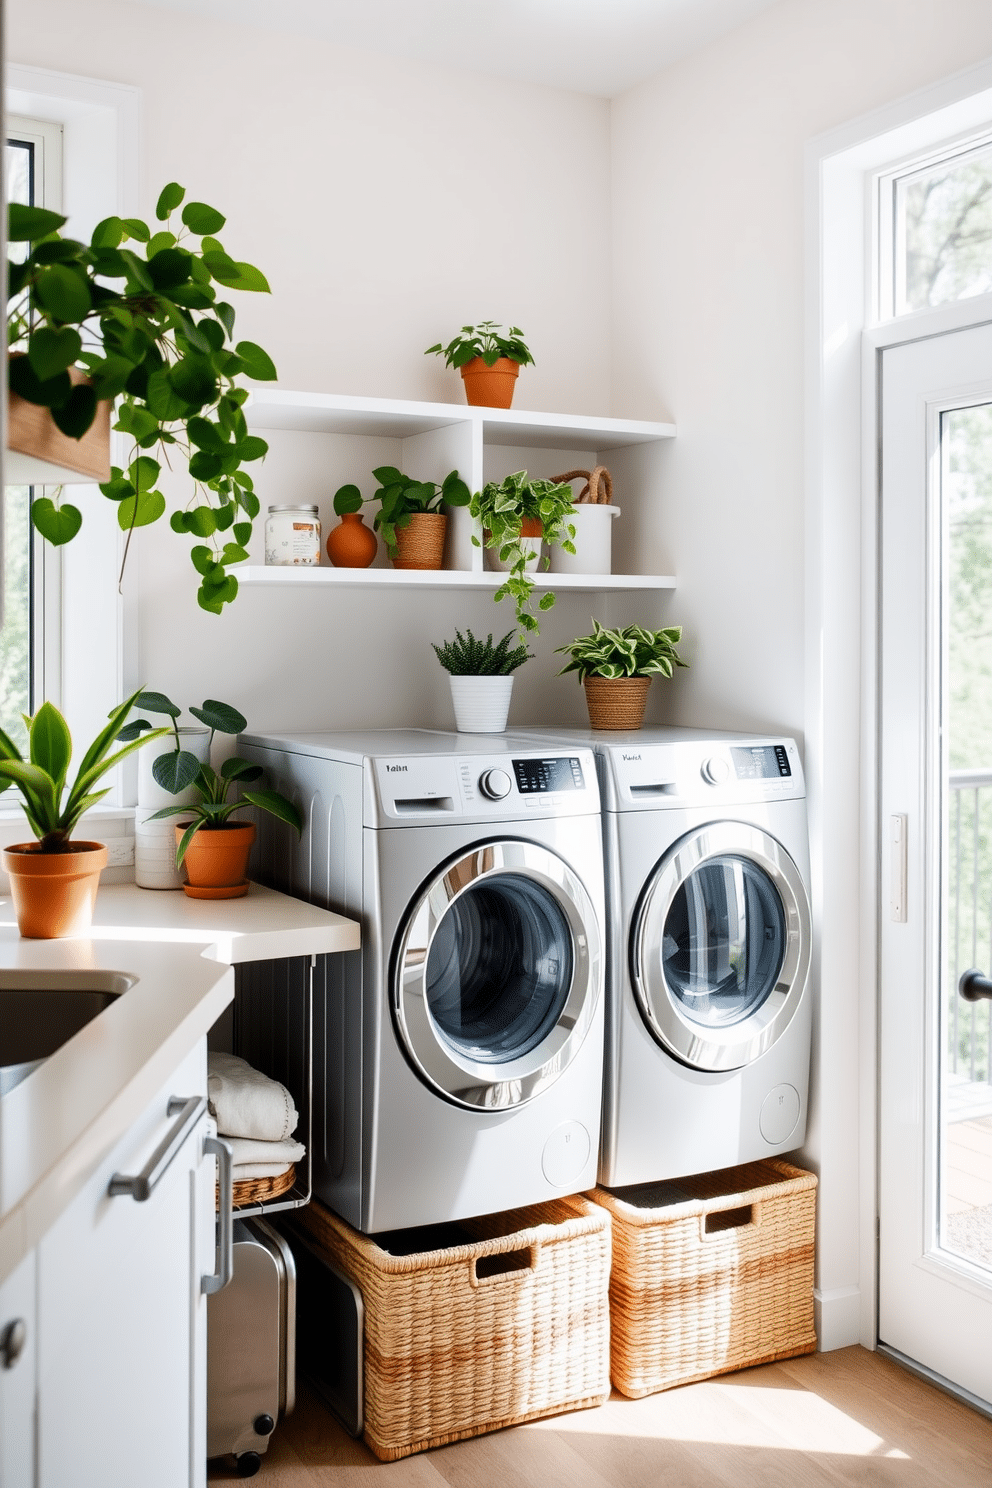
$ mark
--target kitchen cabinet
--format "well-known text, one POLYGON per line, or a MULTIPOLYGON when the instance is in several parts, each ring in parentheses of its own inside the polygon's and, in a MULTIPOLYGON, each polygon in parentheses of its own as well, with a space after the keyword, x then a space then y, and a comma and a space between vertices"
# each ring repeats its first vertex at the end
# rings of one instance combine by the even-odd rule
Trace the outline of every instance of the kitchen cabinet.
POLYGON ((34 1432, 36 1397, 36 1354, 35 1255, 31 1252, 0 1286, 0 1488, 34 1488, 34 1432))
MULTIPOLYGON (((611 575, 534 573, 537 590, 572 591, 673 590, 677 580, 653 566, 659 554, 658 502, 665 446, 675 437, 675 426, 665 423, 264 389, 255 389, 246 410, 250 428, 270 441, 270 452, 256 486, 261 500, 285 501, 287 490, 319 505, 324 537, 337 521, 331 502, 337 484, 356 483, 367 500, 376 488, 371 469, 389 463, 421 479, 439 481, 456 467, 472 490, 524 467, 535 477, 549 478, 570 468, 609 465, 622 512, 614 534, 614 569, 611 575)), ((439 571, 393 570, 381 545, 375 565, 367 569, 337 569, 322 562, 319 567, 282 567, 247 564, 235 568, 239 583, 251 585, 340 588, 497 589, 505 576, 485 569, 483 548, 472 543, 479 530, 464 507, 450 512, 444 567, 439 571)))
POLYGON ((105 1488, 111 1484, 141 1483, 143 1488, 174 1488, 205 1483, 206 1299, 200 1279, 214 1270, 215 1158, 203 1149, 214 1128, 206 1107, 206 1041, 202 1038, 69 1204, 38 1246, 38 1482, 41 1488, 105 1488), (143 1174, 151 1191, 142 1202, 121 1188, 120 1177, 143 1174))

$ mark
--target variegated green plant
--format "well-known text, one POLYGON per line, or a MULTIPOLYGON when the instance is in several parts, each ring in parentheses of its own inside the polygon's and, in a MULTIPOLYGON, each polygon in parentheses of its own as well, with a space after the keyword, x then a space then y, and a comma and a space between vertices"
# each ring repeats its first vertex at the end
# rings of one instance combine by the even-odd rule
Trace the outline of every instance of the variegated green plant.
POLYGON ((29 756, 26 761, 9 737, 0 729, 0 793, 15 784, 21 792, 23 810, 43 853, 71 852, 69 839, 83 813, 102 799, 110 789, 93 790, 98 780, 135 750, 169 732, 167 728, 155 729, 111 752, 120 741, 127 717, 139 696, 140 689, 111 712, 108 722, 87 750, 72 786, 67 789, 67 776, 72 753, 71 733, 62 714, 48 701, 26 722, 29 730, 29 756))
POLYGON ((580 682, 589 677, 613 679, 632 677, 672 676, 674 668, 688 666, 677 654, 676 646, 682 636, 682 627, 671 627, 653 631, 634 625, 619 629, 609 630, 594 619, 592 634, 577 638, 556 650, 571 657, 558 675, 576 671, 580 682))
MULTIPOLYGON (((538 633, 540 624, 529 608, 535 581, 526 568, 530 555, 523 545, 521 527, 524 519, 540 520, 543 541, 574 555, 575 525, 569 520, 573 510, 571 486, 544 479, 530 479, 525 469, 508 475, 501 483, 489 482, 471 497, 470 512, 483 526, 486 546, 498 553, 501 562, 509 564, 509 572, 493 597, 496 602, 509 595, 515 601, 517 622, 522 632, 538 633)), ((555 594, 548 589, 541 597, 537 608, 545 612, 555 604, 555 594)), ((479 539, 473 535, 472 541, 478 547, 479 539)), ((549 558, 544 558, 544 568, 549 566, 549 558)))

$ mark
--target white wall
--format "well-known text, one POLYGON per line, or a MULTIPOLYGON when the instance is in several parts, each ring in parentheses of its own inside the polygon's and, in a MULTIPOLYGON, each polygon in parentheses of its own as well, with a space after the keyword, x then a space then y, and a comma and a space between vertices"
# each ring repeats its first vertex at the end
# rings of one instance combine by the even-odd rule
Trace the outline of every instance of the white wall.
POLYGON ((819 554, 804 551, 804 424, 805 294, 816 293, 817 263, 807 284, 804 248, 804 147, 811 137, 992 54, 992 11, 984 0, 788 0, 613 103, 614 406, 633 417, 663 407, 678 422, 679 438, 666 451, 664 513, 680 581, 675 606, 694 640, 694 667, 673 698, 679 722, 805 731, 812 778, 814 889, 822 947, 807 1159, 820 1173, 818 1284, 821 1339, 829 1347, 856 1341, 861 1327, 858 1167, 871 1148, 871 1111, 859 1112, 859 732, 856 708, 860 588, 858 527, 850 528, 844 594, 828 596, 846 629, 843 648, 804 624, 806 565, 816 568, 819 554), (846 681, 835 672, 839 659, 855 680, 852 725, 826 759, 819 750, 820 715, 846 681), (824 653, 834 674, 820 672, 824 653))

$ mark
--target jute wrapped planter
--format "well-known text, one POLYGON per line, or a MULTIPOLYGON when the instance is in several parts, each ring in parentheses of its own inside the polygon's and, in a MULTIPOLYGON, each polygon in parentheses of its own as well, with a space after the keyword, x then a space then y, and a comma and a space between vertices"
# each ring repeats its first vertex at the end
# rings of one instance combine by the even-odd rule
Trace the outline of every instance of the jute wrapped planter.
POLYGON ((704 1378, 814 1351, 813 1280, 816 1176, 772 1158, 715 1173, 613 1193, 598 1188, 592 1197, 609 1212, 613 1225, 613 1263, 610 1286, 611 1324, 611 1376, 616 1389, 633 1398, 704 1378))
POLYGON ((610 1224, 607 1212, 578 1197, 547 1202, 501 1215, 460 1221, 458 1227, 477 1237, 471 1244, 409 1255, 392 1255, 315 1202, 298 1212, 293 1220, 361 1291, 364 1305, 364 1437, 370 1449, 385 1461, 539 1417, 600 1404, 608 1398, 610 1224))
POLYGON ((447 519, 446 513, 415 513, 407 525, 396 529, 396 554, 392 558, 393 567, 400 570, 416 569, 425 570, 438 570, 442 568, 447 519))
POLYGON ((652 679, 648 677, 628 677, 618 678, 586 677, 583 682, 591 728, 598 730, 629 730, 642 728, 648 691, 652 679))

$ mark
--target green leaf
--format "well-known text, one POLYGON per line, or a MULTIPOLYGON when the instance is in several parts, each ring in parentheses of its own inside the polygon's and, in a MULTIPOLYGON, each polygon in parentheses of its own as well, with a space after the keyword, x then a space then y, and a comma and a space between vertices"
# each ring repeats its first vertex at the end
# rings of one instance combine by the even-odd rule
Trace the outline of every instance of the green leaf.
POLYGON ((199 235, 208 235, 213 234, 221 230, 225 224, 226 218, 214 208, 199 202, 189 202, 184 208, 182 214, 182 221, 190 231, 199 235))
MULTIPOLYGON (((194 836, 205 824, 203 818, 198 818, 190 824, 180 840, 176 853, 176 864, 177 868, 181 865, 187 850, 194 836)), ((176 808, 168 808, 171 813, 176 814, 176 808)))
POLYGON ((218 567, 212 549, 205 545, 196 545, 191 550, 190 556, 194 567, 201 575, 205 577, 218 567))
POLYGON ((186 522, 187 530, 199 537, 209 537, 215 532, 217 524, 213 509, 206 505, 198 505, 186 513, 186 522))
POLYGON ((169 382, 176 394, 192 407, 200 407, 213 401, 217 391, 217 384, 208 361, 200 357, 188 356, 182 358, 169 369, 168 376, 169 382))
POLYGON ((223 604, 233 602, 238 592, 238 583, 234 575, 228 575, 220 585, 210 585, 205 578, 197 593, 197 600, 200 607, 209 612, 218 614, 222 613, 223 604))
MULTIPOLYGON (((161 368, 148 377, 145 398, 150 411, 163 422, 171 422, 182 418, 190 412, 190 407, 171 386, 167 369, 161 368)), ((127 390, 131 391, 130 379, 127 390)))
POLYGON ((125 725, 120 731, 117 737, 121 743, 128 742, 139 737, 146 730, 151 729, 152 725, 146 720, 138 719, 125 725))
MULTIPOLYGON (((167 292, 169 298, 175 305, 194 310, 204 310, 214 306, 214 290, 192 282, 170 287, 167 292)), ((195 260, 190 260, 191 267, 195 260)))
POLYGON ((67 373, 63 372, 44 382, 40 381, 31 366, 29 357, 25 355, 12 355, 8 361, 8 377, 10 390, 35 405, 52 408, 64 405, 72 389, 72 384, 67 373))
POLYGON ((80 439, 91 426, 96 415, 96 397, 92 386, 85 384, 77 384, 72 387, 68 398, 65 403, 52 409, 52 417, 58 428, 68 437, 80 439))
POLYGON ((226 330, 228 337, 233 337, 234 327, 236 315, 233 307, 229 304, 225 302, 218 302, 215 308, 215 312, 226 330))
POLYGON ((43 382, 72 366, 82 350, 82 341, 77 331, 70 327, 54 328, 42 324, 31 335, 27 354, 38 379, 43 382))
POLYGON ((109 482, 100 484, 101 493, 110 500, 119 501, 135 494, 135 489, 131 481, 123 477, 115 477, 109 482))
POLYGON ((157 756, 152 765, 152 773, 155 780, 162 788, 176 795, 195 782, 199 770, 199 759, 189 751, 175 750, 157 756))
POLYGON ((115 428, 131 435, 137 442, 150 434, 157 434, 159 430, 159 420, 144 407, 134 403, 125 403, 120 409, 115 428))
POLYGON ((165 186, 159 196, 156 207, 156 218, 161 221, 166 220, 172 211, 181 204, 185 196, 185 188, 173 181, 165 186))
POLYGON ((84 271, 61 264, 54 264, 43 270, 35 284, 35 295, 42 307, 58 321, 80 323, 92 308, 92 297, 84 271))
POLYGON ((147 262, 148 272, 156 289, 162 291, 167 291, 173 287, 186 284, 190 280, 189 254, 180 248, 164 248, 149 258, 147 262))
POLYGON ((235 522, 233 526, 233 535, 236 541, 242 546, 246 546, 250 539, 252 534, 252 524, 245 522, 235 522))
POLYGON ((164 249, 174 247, 177 241, 174 234, 166 230, 161 230, 153 235, 147 244, 146 255, 150 258, 164 249))
POLYGON ((33 716, 29 735, 30 761, 46 772, 51 777, 54 784, 57 799, 61 798, 72 750, 70 733, 64 718, 52 704, 46 701, 33 716))
POLYGON ((333 498, 333 507, 336 514, 341 516, 358 512, 362 506, 362 495, 358 486, 353 484, 347 484, 338 489, 333 498))
POLYGON ((124 225, 122 219, 115 215, 103 219, 95 228, 91 237, 91 246, 96 249, 113 249, 118 247, 123 240, 124 234, 124 225))
POLYGON ((228 543, 224 545, 221 560, 223 564, 235 564, 249 561, 250 553, 244 548, 236 544, 228 543))
POLYGON ((227 254, 216 252, 205 252, 202 258, 216 281, 228 287, 246 291, 263 292, 271 292, 268 283, 260 271, 249 263, 233 261, 227 254))
POLYGON ((140 709, 156 713, 163 713, 173 718, 179 718, 182 709, 176 705, 165 694, 154 691, 141 691, 134 698, 133 705, 140 709))
POLYGON ((148 243, 150 236, 150 231, 148 227, 142 220, 135 218, 125 218, 122 225, 130 238, 143 243, 148 243))
POLYGON ((239 461, 251 462, 264 457, 268 450, 268 445, 265 440, 257 436, 248 436, 237 442, 236 453, 239 461))
POLYGON ((160 518, 166 509, 165 497, 157 491, 140 492, 137 497, 125 498, 118 507, 118 521, 122 530, 127 531, 134 527, 150 525, 160 518))
POLYGON ((128 474, 136 492, 139 494, 152 490, 161 472, 161 468, 158 462, 148 456, 140 456, 131 463, 128 474))
POLYGON ((244 361, 246 374, 257 380, 276 380, 278 376, 275 366, 268 354, 258 345, 249 341, 240 341, 235 348, 238 356, 244 361))
MULTIPOLYGON (((112 355, 90 365, 93 390, 95 399, 113 401, 124 391, 133 369, 131 363, 124 357, 112 355)), ((119 421, 114 427, 121 428, 119 421)))
POLYGON ((229 734, 239 734, 247 728, 247 720, 239 711, 232 706, 223 702, 208 699, 204 701, 202 708, 190 707, 189 712, 212 730, 229 734))
POLYGON ((372 474, 381 487, 388 487, 402 482, 406 479, 400 471, 394 467, 384 466, 373 469, 372 474))
POLYGON ((263 771, 262 767, 250 761, 235 756, 227 759, 221 766, 221 775, 226 780, 238 780, 250 782, 261 778, 263 771))
POLYGON ((272 815, 295 828, 298 834, 302 835, 303 821, 299 811, 294 805, 279 793, 269 788, 257 791, 245 791, 242 798, 260 809, 272 815))
POLYGON ((8 238, 9 242, 37 241, 60 229, 65 225, 67 218, 47 209, 11 202, 8 207, 8 238))
POLYGON ((194 454, 189 463, 189 474, 196 481, 207 482, 216 478, 222 472, 222 460, 218 454, 201 450, 194 454))

